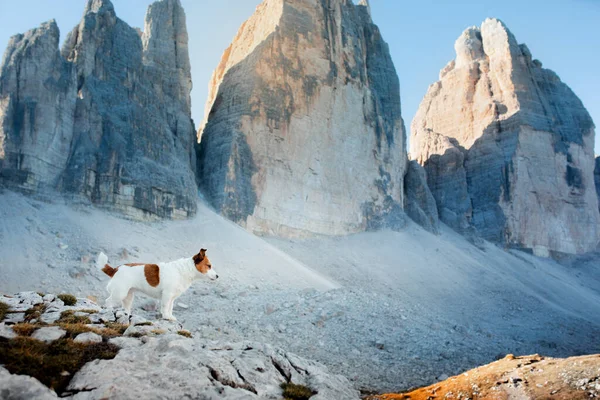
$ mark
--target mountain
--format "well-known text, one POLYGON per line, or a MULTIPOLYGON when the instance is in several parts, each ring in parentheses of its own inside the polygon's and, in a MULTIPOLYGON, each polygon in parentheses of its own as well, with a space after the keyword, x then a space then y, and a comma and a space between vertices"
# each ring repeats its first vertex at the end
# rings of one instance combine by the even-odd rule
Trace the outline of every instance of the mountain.
POLYGON ((554 72, 543 68, 541 62, 534 59, 526 45, 518 44, 514 36, 502 22, 496 19, 487 19, 480 27, 468 28, 455 43, 456 57, 440 72, 440 80, 429 87, 411 126, 411 156, 426 168, 429 185, 436 200, 441 220, 462 233, 473 229, 484 238, 505 245, 533 250, 536 254, 546 256, 552 252, 581 253, 595 249, 600 239, 600 215, 594 187, 594 123, 580 100, 554 72))
POLYGON ((220 213, 255 233, 292 237, 303 237, 317 234, 340 235, 384 227, 403 226, 403 178, 406 170, 405 131, 401 115, 399 82, 387 45, 372 20, 367 1, 356 6, 351 0, 265 0, 250 19, 243 24, 214 73, 210 84, 205 119, 199 132, 198 176, 201 187, 210 202, 220 213))
POLYGON ((184 218, 196 212, 194 128, 191 118, 191 79, 185 16, 179 0, 160 0, 149 6, 143 33, 129 26, 117 17, 110 0, 88 0, 81 23, 68 34, 62 50, 58 50, 59 30, 54 20, 24 34, 12 37, 4 56, 0 72, 0 179, 3 184, 29 192, 43 194, 50 189, 88 200, 139 218, 167 217, 184 218))

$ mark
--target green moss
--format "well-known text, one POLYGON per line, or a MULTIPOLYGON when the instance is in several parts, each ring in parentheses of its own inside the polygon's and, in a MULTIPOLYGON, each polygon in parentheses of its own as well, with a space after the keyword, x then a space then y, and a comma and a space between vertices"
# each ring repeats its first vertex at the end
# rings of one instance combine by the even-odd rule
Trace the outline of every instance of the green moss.
POLYGON ((60 339, 49 344, 26 337, 19 337, 5 342, 0 347, 0 362, 10 373, 15 374, 32 376, 61 395, 68 385, 71 378, 85 363, 98 359, 113 359, 119 350, 117 346, 107 343, 83 344, 74 342, 70 339, 60 339))
POLYGON ((291 383, 282 383, 281 387, 283 391, 283 398, 286 400, 307 400, 311 397, 317 393, 305 386, 291 383))
POLYGON ((75 313, 76 312, 72 310, 62 311, 60 318, 57 321, 57 323, 61 324, 90 324, 92 323, 89 317, 87 316, 78 316, 74 315, 75 313))
POLYGON ((4 320, 6 316, 7 313, 9 312, 10 308, 6 303, 0 302, 0 321, 4 320))
POLYGON ((72 306, 76 304, 77 300, 78 299, 74 296, 70 294, 59 294, 57 297, 61 300, 62 300, 65 305, 68 306, 72 306))
POLYGON ((176 333, 187 338, 192 338, 192 333, 186 330, 181 330, 176 333))

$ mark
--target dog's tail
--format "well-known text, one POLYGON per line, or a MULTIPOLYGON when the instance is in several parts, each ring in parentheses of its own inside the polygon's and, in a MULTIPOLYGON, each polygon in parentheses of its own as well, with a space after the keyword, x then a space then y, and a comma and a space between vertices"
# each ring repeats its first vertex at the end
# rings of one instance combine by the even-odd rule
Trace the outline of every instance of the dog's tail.
POLYGON ((97 258, 97 262, 96 264, 99 269, 107 275, 112 278, 116 273, 118 270, 118 268, 114 268, 110 266, 107 262, 108 262, 108 258, 107 255, 102 252, 101 251, 97 258))

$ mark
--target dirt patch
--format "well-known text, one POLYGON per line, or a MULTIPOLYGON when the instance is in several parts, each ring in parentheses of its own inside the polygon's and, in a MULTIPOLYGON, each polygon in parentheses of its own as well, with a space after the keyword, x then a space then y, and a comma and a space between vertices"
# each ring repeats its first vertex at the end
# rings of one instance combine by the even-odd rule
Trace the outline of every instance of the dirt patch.
POLYGON ((541 399, 574 400, 594 398, 600 396, 600 355, 581 356, 564 359, 547 358, 536 355, 517 357, 508 354, 504 359, 469 371, 433 385, 407 393, 399 394, 387 394, 369 397, 370 400, 424 400, 447 399, 488 399, 492 400, 523 399, 541 399))

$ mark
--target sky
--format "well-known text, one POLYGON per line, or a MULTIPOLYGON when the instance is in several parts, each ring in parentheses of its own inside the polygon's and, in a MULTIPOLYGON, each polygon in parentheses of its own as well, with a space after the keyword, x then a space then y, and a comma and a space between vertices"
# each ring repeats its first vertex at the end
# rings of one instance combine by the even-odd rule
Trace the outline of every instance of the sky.
MULTIPOLYGON (((480 24, 488 16, 502 19, 520 42, 527 44, 534 57, 542 61, 544 67, 554 70, 581 99, 600 130, 600 0, 417 0, 371 0, 373 18, 388 43, 401 83, 402 112, 407 130, 429 85, 437 81, 439 72, 455 56, 453 44, 465 28, 480 24)), ((261 0, 181 0, 186 11, 193 84, 192 99, 192 114, 197 126, 202 121, 208 85, 212 72, 243 21, 249 17, 261 0)), ((4 51, 11 35, 24 32, 50 19, 56 19, 61 31, 61 42, 81 18, 86 0, 0 0, 0 51, 4 51)), ((152 0, 112 0, 118 16, 132 26, 143 28, 145 12, 152 0)), ((600 131, 596 138, 595 151, 600 155, 600 131)))

